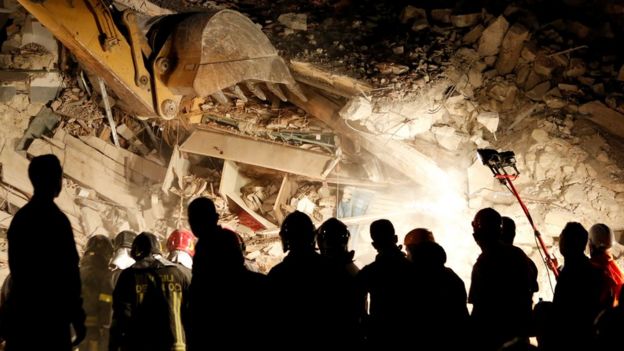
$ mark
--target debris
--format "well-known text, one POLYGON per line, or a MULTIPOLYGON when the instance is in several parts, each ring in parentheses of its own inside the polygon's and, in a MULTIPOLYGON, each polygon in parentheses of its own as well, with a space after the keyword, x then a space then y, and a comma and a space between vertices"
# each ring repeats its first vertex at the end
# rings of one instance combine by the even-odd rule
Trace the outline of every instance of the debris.
POLYGON ((380 63, 376 65, 376 66, 380 73, 386 75, 390 74, 399 75, 404 73, 408 71, 409 67, 406 66, 393 63, 380 63))
POLYGON ((509 24, 503 16, 500 16, 490 24, 483 32, 479 41, 478 53, 481 57, 498 55, 501 44, 509 26, 509 24))
POLYGON ((618 73, 617 80, 622 81, 624 81, 624 63, 620 68, 618 73))
POLYGON ((621 138, 624 138, 624 114, 618 112, 608 107, 601 102, 596 100, 579 106, 579 113, 589 115, 589 119, 601 127, 608 132, 621 138))
POLYGON ((289 28, 293 30, 307 31, 307 14, 290 13, 286 13, 279 16, 278 18, 278 22, 289 28))
POLYGON ((360 120, 368 118, 372 113, 372 108, 371 104, 369 100, 363 97, 355 97, 348 101, 344 106, 339 112, 341 117, 346 120, 360 120))
POLYGON ((440 23, 450 24, 451 22, 452 9, 432 9, 431 12, 431 18, 435 21, 442 22, 440 23))
POLYGON ((532 100, 537 101, 542 101, 546 93, 547 93, 551 86, 549 81, 545 81, 545 82, 539 84, 532 89, 526 93, 526 96, 532 100))
POLYGON ((583 76, 586 72, 586 66, 583 60, 579 58, 572 58, 568 66, 563 73, 565 77, 573 78, 583 76))
POLYGON ((483 25, 479 24, 478 25, 474 27, 467 33, 466 33, 462 39, 463 44, 472 44, 476 42, 481 36, 485 28, 483 25))
MULTIPOLYGON (((137 153, 143 156, 147 155, 149 153, 149 149, 147 147, 128 126, 124 124, 120 124, 116 129, 116 133, 126 140, 130 144, 129 150, 137 153)), ((112 133, 114 140, 116 134, 112 133)))
POLYGON ((454 26, 460 28, 471 27, 477 24, 481 19, 481 13, 473 13, 469 14, 455 15, 451 16, 451 21, 453 25, 454 26))
POLYGON ((405 7, 401 13, 400 18, 401 23, 406 24, 412 19, 421 19, 425 18, 426 20, 427 15, 425 10, 421 8, 417 8, 413 6, 409 5, 405 7))
POLYGON ((501 50, 496 65, 497 70, 501 75, 510 73, 515 68, 521 53, 525 41, 529 35, 528 30, 520 24, 514 24, 507 32, 502 42, 501 50))
POLYGON ((532 62, 536 59, 538 51, 537 47, 535 43, 531 41, 525 43, 521 51, 521 56, 524 60, 528 62, 532 62))
POLYGON ((28 128, 16 146, 16 150, 24 150, 29 142, 35 138, 39 138, 45 133, 52 130, 60 121, 59 116, 54 113, 50 108, 44 107, 33 119, 30 123, 28 128))
POLYGON ((489 132, 494 133, 497 131, 499 123, 500 118, 498 112, 480 112, 477 117, 477 121, 485 127, 489 132))
POLYGON ((30 82, 30 94, 29 94, 31 102, 36 103, 46 103, 57 97, 62 85, 62 76, 57 72, 48 72, 42 75, 34 77, 30 82))

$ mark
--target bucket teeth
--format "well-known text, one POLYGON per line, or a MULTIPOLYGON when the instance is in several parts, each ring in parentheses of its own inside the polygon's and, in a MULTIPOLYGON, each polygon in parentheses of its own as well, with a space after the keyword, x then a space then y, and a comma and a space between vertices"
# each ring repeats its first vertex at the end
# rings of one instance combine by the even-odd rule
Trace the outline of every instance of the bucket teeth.
POLYGON ((238 85, 234 85, 231 89, 232 93, 239 99, 243 102, 245 103, 248 102, 248 99, 241 89, 238 85))
POLYGON ((281 100, 286 103, 287 99, 284 93, 278 85, 273 83, 267 82, 266 85, 269 91, 279 98, 281 100))
POLYGON ((210 95, 220 104, 228 106, 230 102, 229 100, 221 90, 218 91, 210 95))
POLYGON ((261 100, 264 101, 266 100, 266 96, 264 92, 253 82, 249 81, 248 80, 245 84, 248 90, 255 96, 261 100))
POLYGON ((304 102, 307 102, 308 100, 303 92, 299 86, 300 85, 294 84, 286 84, 287 89, 292 93, 298 98, 304 102))

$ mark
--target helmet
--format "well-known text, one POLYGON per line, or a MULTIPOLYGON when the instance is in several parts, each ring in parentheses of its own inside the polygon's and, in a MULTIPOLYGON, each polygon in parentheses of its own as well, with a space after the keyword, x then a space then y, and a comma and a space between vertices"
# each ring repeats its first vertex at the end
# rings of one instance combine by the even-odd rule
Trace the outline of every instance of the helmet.
POLYGON ((160 243, 155 235, 151 233, 147 232, 143 232, 135 238, 132 244, 131 251, 130 253, 132 258, 138 261, 147 257, 151 255, 161 254, 160 243))
POLYGON ((335 249, 345 249, 348 243, 350 236, 350 232, 345 224, 336 218, 330 218, 323 223, 317 230, 317 239, 319 247, 322 252, 335 249))
POLYGON ((613 246, 614 239, 614 235, 611 229, 607 225, 599 223, 592 226, 589 231, 589 240, 591 245, 597 248, 605 248, 607 249, 613 246))
POLYGON ((91 252, 100 256, 106 259, 106 260, 110 260, 113 254, 113 245, 111 240, 107 236, 103 235, 92 235, 88 240, 85 247, 85 254, 89 253, 91 252))
POLYGON ((171 252, 178 250, 186 252, 190 255, 193 256, 195 252, 195 237, 191 231, 184 229, 176 229, 171 233, 166 242, 167 250, 171 252))
POLYGON ((131 231, 126 230, 117 234, 114 239, 113 242, 114 249, 117 250, 121 248, 131 248, 134 240, 137 236, 137 234, 131 231))
POLYGON ((281 226, 279 235, 282 241, 284 252, 288 251, 294 247, 298 248, 309 247, 313 248, 315 243, 315 228, 313 222, 307 214, 299 211, 295 211, 286 216, 281 226))
POLYGON ((404 239, 404 246, 412 246, 420 244, 424 242, 435 242, 433 234, 430 230, 423 228, 415 228, 406 235, 404 239))

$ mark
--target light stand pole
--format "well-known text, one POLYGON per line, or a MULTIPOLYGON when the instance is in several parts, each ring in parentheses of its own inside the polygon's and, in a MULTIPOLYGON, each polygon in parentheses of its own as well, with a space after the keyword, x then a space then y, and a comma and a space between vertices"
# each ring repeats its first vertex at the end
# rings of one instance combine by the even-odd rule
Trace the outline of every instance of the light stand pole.
POLYGON ((539 244, 539 248, 543 254, 543 258, 547 266, 553 273, 556 279, 559 275, 557 260, 555 256, 550 253, 544 242, 541 234, 537 228, 528 209, 522 200, 512 181, 518 178, 519 172, 516 167, 515 154, 511 151, 501 152, 491 149, 478 149, 478 155, 484 165, 488 166, 496 178, 511 191, 518 201, 528 220, 534 232, 534 234, 539 244), (509 174, 505 168, 512 168, 514 172, 509 174))

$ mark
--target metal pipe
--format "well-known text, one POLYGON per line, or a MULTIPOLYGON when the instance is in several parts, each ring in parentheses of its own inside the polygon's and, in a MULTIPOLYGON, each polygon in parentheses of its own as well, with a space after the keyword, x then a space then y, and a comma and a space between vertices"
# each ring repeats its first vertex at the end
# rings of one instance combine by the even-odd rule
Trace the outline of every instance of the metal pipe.
POLYGON ((106 116, 108 120, 111 129, 111 133, 113 138, 114 143, 117 147, 121 147, 119 142, 114 119, 113 119, 111 107, 108 98, 108 96, 104 82, 101 77, 98 77, 98 81, 106 112, 106 116))

